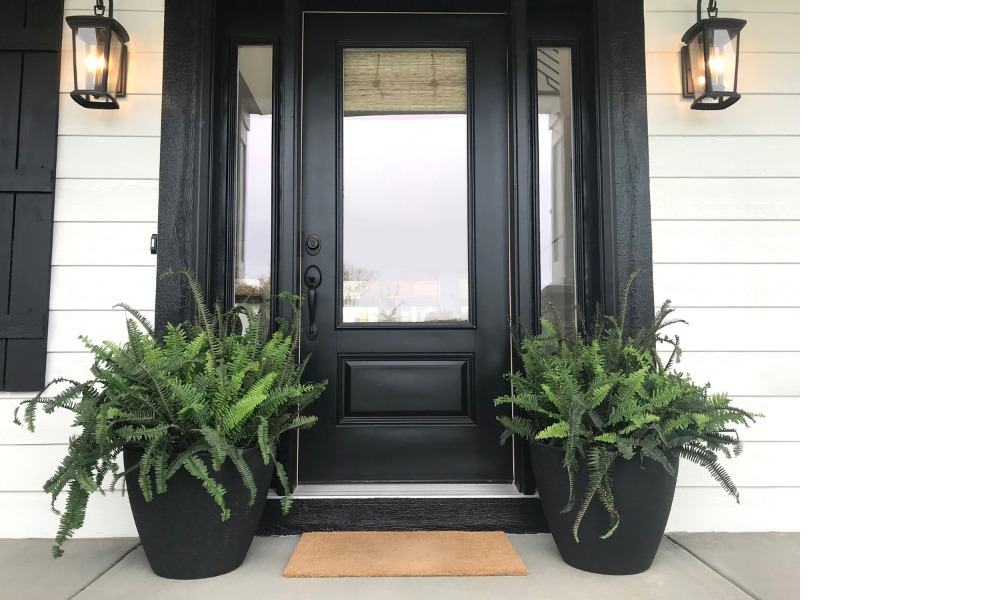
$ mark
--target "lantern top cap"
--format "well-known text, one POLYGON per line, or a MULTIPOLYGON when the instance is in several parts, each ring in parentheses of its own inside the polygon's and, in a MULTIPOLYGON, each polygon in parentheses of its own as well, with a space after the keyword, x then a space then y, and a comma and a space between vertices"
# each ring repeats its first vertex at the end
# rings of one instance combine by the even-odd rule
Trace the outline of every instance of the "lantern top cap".
POLYGON ((700 33, 708 29, 719 30, 740 31, 746 26, 747 21, 742 19, 711 17, 700 20, 689 28, 682 37, 682 43, 688 44, 700 33))
POLYGON ((129 35, 123 26, 116 20, 110 17, 85 15, 87 16, 70 16, 66 17, 67 23, 74 31, 83 28, 109 28, 126 44, 129 40, 129 35))

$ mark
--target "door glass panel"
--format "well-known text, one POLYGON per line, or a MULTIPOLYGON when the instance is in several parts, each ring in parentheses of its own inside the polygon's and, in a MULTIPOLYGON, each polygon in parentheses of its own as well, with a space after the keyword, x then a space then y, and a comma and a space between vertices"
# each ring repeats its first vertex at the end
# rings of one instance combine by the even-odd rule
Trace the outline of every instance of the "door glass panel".
POLYGON ((272 115, 273 99, 273 47, 269 45, 247 45, 238 47, 238 71, 236 83, 236 121, 233 125, 235 154, 232 188, 235 233, 234 262, 235 268, 234 301, 256 310, 270 294, 270 284, 272 257, 273 139, 272 115))
POLYGON ((540 267, 542 314, 548 319, 558 321, 564 332, 574 331, 576 323, 575 199, 576 195, 574 159, 574 124, 571 49, 564 47, 542 47, 537 49, 538 164, 540 267))
POLYGON ((344 323, 429 322, 467 322, 469 318, 469 178, 466 51, 462 49, 349 49, 344 51, 342 298, 344 323))

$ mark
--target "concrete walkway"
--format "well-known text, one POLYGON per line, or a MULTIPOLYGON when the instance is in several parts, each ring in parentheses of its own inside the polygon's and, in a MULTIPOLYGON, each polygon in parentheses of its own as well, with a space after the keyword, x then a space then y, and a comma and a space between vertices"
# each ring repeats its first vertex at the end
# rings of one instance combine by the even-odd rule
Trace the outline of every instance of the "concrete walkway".
POLYGON ((161 579, 153 574, 136 539, 98 539, 70 540, 64 557, 54 561, 49 553, 51 540, 0 540, 0 597, 21 600, 123 600, 264 598, 439 599, 501 598, 562 599, 574 596, 667 600, 733 599, 788 600, 799 598, 799 533, 672 534, 664 539, 652 568, 644 574, 623 577, 601 576, 577 570, 563 563, 549 534, 509 536, 531 573, 525 577, 385 578, 284 579, 282 571, 297 542, 297 537, 256 537, 243 566, 232 573, 210 579, 183 581, 161 579))

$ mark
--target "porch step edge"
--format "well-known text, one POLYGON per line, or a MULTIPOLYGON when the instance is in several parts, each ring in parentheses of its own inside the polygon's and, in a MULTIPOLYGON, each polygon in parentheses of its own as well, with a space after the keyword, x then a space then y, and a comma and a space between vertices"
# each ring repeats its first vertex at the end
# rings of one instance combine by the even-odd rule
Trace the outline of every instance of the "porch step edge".
POLYGON ((293 535, 316 531, 502 531, 513 534, 545 533, 549 531, 537 496, 513 497, 440 497, 296 498, 288 515, 281 515, 280 499, 268 497, 257 534, 265 536, 293 535))
MULTIPOLYGON (((297 498, 370 498, 383 497, 416 498, 432 497, 445 498, 489 498, 508 497, 515 498, 523 496, 513 484, 436 484, 414 483, 380 483, 376 484, 360 483, 358 484, 302 484, 296 487, 292 497, 297 498)), ((274 489, 270 489, 268 498, 279 497, 274 489)))

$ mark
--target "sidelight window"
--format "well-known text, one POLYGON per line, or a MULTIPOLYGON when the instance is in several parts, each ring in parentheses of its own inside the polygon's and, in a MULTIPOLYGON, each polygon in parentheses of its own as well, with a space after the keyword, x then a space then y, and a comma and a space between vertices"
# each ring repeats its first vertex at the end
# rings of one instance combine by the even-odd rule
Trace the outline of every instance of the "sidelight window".
POLYGON ((536 52, 537 70, 537 184, 538 202, 541 300, 542 315, 549 320, 557 319, 565 332, 574 331, 576 321, 576 235, 575 212, 577 192, 575 166, 575 131, 572 51, 567 47, 539 47, 536 52))
POLYGON ((234 165, 232 175, 233 245, 234 285, 234 302, 258 309, 271 292, 272 256, 273 159, 274 155, 273 122, 273 47, 269 45, 240 45, 238 49, 238 63, 235 93, 235 122, 233 128, 234 165))

